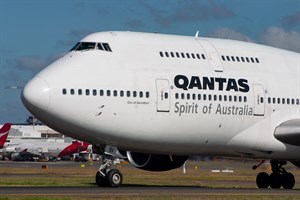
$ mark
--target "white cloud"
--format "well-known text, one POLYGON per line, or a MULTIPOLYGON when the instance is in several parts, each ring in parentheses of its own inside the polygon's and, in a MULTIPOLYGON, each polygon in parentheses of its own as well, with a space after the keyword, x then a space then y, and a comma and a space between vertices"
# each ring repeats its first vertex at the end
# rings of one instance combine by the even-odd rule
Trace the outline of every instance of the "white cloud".
POLYGON ((286 31, 281 28, 277 27, 269 27, 261 34, 260 41, 263 45, 264 44, 271 46, 285 49, 293 51, 298 52, 300 53, 300 33, 295 31, 286 31))
POLYGON ((230 39, 242 41, 254 42, 251 38, 241 33, 227 27, 221 27, 206 35, 209 37, 220 38, 226 39, 230 39))

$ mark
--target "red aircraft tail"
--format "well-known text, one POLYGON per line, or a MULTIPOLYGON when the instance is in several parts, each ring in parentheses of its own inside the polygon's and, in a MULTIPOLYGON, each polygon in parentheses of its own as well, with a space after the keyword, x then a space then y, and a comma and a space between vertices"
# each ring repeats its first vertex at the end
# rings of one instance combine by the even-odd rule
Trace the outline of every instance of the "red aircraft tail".
POLYGON ((11 123, 8 123, 4 124, 0 130, 0 148, 3 148, 4 145, 8 136, 10 128, 11 128, 11 123))

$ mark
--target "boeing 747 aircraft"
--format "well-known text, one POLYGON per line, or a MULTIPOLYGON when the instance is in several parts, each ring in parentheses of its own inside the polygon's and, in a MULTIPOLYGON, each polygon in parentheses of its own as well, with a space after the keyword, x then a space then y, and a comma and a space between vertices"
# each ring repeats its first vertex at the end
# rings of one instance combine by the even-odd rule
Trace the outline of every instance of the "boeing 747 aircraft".
POLYGON ((300 57, 297 53, 252 43, 222 39, 195 37, 129 32, 101 32, 88 35, 79 42, 64 56, 48 66, 34 77, 25 87, 22 93, 22 100, 27 109, 40 120, 52 128, 69 136, 93 144, 95 149, 106 157, 96 175, 96 182, 99 186, 108 185, 116 187, 122 184, 122 174, 118 169, 110 169, 115 157, 127 158, 132 165, 140 169, 155 171, 171 170, 180 166, 187 160, 188 156, 201 155, 240 157, 269 160, 272 167, 272 173, 260 172, 255 180, 259 188, 293 188, 295 183, 294 175, 283 169, 288 160, 300 168, 300 57))

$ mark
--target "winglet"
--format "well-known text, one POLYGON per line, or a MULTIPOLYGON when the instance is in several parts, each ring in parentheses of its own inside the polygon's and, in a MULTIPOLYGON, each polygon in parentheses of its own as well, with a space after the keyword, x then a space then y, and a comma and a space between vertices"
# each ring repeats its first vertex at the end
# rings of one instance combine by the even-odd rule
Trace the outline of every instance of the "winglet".
POLYGON ((197 31, 194 37, 197 38, 199 37, 199 31, 197 31))
POLYGON ((8 123, 4 124, 0 130, 0 148, 3 148, 4 145, 8 136, 10 128, 11 128, 11 123, 8 123))

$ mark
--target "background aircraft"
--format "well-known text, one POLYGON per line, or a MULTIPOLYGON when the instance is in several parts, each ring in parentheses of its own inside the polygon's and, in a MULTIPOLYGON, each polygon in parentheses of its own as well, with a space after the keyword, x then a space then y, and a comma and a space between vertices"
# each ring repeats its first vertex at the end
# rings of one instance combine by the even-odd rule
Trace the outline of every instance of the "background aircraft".
POLYGON ((4 145, 6 142, 9 132, 9 131, 11 127, 11 123, 8 123, 4 124, 0 130, 0 148, 1 150, 4 146, 4 145))

